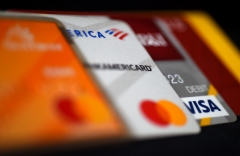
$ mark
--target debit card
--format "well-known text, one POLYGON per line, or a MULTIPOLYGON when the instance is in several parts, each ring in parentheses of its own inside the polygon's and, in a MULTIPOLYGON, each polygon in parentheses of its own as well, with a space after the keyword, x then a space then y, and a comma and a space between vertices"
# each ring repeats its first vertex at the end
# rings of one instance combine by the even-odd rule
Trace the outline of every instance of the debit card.
POLYGON ((166 23, 170 31, 186 50, 191 57, 206 76, 212 83, 224 99, 235 113, 236 115, 240 115, 240 109, 239 105, 240 99, 239 95, 240 89, 240 71, 239 73, 240 59, 239 50, 221 29, 214 21, 210 16, 205 13, 199 12, 183 12, 185 13, 174 14, 170 16, 169 15, 161 16, 161 20, 166 23), (182 25, 183 29, 179 29, 175 26, 180 24, 182 25))

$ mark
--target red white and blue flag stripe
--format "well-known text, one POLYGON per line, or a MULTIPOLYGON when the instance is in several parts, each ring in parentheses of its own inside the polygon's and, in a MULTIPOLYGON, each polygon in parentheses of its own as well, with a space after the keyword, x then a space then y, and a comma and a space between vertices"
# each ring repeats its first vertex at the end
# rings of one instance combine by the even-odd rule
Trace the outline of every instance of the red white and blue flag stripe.
POLYGON ((107 30, 104 32, 114 36, 115 37, 120 38, 118 39, 123 40, 127 35, 128 37, 128 33, 126 33, 122 31, 115 28, 114 28, 107 30))

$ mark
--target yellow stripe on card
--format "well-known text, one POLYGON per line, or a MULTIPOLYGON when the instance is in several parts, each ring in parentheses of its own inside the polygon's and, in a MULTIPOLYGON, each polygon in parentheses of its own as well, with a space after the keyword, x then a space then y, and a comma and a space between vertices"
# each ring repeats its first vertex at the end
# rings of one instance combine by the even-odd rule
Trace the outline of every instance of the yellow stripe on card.
POLYGON ((208 95, 212 95, 217 96, 218 93, 214 86, 211 84, 210 84, 208 92, 208 95))
POLYGON ((213 51, 214 53, 230 72, 236 79, 240 84, 240 69, 239 71, 240 63, 240 57, 239 50, 230 40, 227 36, 208 15, 202 12, 186 12, 184 15, 189 23, 197 32, 200 36, 207 44, 213 51))
POLYGON ((200 125, 201 126, 206 126, 210 125, 211 119, 212 118, 203 118, 202 120, 201 118, 200 125))

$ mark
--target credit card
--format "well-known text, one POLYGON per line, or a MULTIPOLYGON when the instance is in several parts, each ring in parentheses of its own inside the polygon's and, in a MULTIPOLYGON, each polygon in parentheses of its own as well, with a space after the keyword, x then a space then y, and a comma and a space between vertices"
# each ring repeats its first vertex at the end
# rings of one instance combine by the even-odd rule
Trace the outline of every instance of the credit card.
POLYGON ((221 29, 211 17, 205 13, 201 12, 184 12, 182 13, 169 15, 167 14, 161 16, 161 20, 167 24, 170 31, 181 44, 198 66, 210 81, 215 87, 231 108, 235 113, 236 115, 240 115, 240 95, 239 97, 240 89, 240 74, 239 70, 240 62, 240 57, 239 50, 228 37, 221 29))
POLYGON ((121 21, 111 20, 86 25, 84 21, 81 17, 77 17, 77 20, 70 21, 66 16, 65 20, 62 15, 46 15, 46 16, 58 19, 65 24, 68 31, 82 52, 87 61, 86 67, 92 70, 110 98, 121 117, 125 123, 132 137, 139 139, 141 138, 160 137, 197 133, 200 131, 199 126, 191 114, 177 95, 139 41, 129 26, 125 23, 121 21))
POLYGON ((77 53, 78 49, 61 23, 55 19, 43 17, 15 16, 4 16, 0 15, 0 23, 1 27, 0 34, 0 151, 5 150, 13 150, 21 148, 25 148, 59 143, 87 141, 101 139, 118 138, 126 135, 126 130, 121 120, 108 101, 103 93, 101 93, 96 81, 84 67, 84 63, 80 53, 77 53))
MULTIPOLYGON (((213 85, 205 76, 200 70, 186 51, 173 35, 163 25, 160 20, 155 21, 151 18, 143 18, 119 17, 115 18, 123 20, 131 26, 139 40, 145 47, 148 52, 159 68, 165 76, 168 81, 176 92, 183 101, 185 105, 202 127, 203 126, 212 125, 216 124, 232 122, 236 120, 236 116, 218 92, 213 85)), ((177 25, 179 29, 184 29, 184 27, 181 23, 177 25)), ((112 19, 115 19, 114 15, 112 19)), ((206 61, 203 58, 202 61, 206 61)))

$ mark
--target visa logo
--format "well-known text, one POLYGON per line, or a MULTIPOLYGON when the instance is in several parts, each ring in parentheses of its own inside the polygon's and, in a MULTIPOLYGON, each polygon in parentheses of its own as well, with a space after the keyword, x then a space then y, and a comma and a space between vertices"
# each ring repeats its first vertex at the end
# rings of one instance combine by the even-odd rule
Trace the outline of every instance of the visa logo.
POLYGON ((102 39, 107 38, 99 31, 83 30, 79 30, 75 29, 76 30, 67 29, 68 32, 71 37, 82 37, 97 38, 104 38, 102 39))
POLYGON ((181 98, 183 101, 185 105, 188 109, 194 116, 196 119, 200 119, 210 117, 214 117, 225 116, 229 115, 222 105, 221 104, 216 98, 215 96, 209 95, 207 96, 203 96, 191 97, 181 98))
POLYGON ((209 101, 208 99, 206 104, 205 102, 207 101, 202 100, 196 101, 188 101, 188 105, 187 106, 184 102, 185 105, 192 114, 195 114, 195 109, 196 109, 198 113, 205 113, 214 112, 216 110, 221 111, 212 100, 209 99, 209 101))

